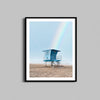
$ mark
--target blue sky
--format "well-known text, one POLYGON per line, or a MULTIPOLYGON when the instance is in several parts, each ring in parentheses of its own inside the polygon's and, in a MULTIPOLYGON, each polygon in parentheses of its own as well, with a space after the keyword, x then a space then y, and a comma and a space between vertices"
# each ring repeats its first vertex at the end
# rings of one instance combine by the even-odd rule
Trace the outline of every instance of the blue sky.
MULTIPOLYGON (((43 61, 43 57, 44 53, 41 51, 45 50, 53 48, 52 47, 53 41, 55 41, 55 38, 58 38, 54 36, 58 36, 55 34, 57 34, 57 30, 59 30, 59 25, 60 27, 61 22, 30 22, 30 33, 29 38, 30 36, 30 41, 28 42, 30 42, 29 46, 30 44, 29 52, 30 50, 30 54, 29 58, 30 56, 29 60, 30 58, 30 63, 44 63, 43 61)), ((61 50, 62 59, 61 63, 64 64, 72 64, 72 22, 65 22, 69 25, 62 31, 60 31, 64 33, 62 34, 63 33, 59 33, 63 35, 60 38, 59 44, 58 45, 57 43, 58 47, 54 49, 58 49, 61 50)))

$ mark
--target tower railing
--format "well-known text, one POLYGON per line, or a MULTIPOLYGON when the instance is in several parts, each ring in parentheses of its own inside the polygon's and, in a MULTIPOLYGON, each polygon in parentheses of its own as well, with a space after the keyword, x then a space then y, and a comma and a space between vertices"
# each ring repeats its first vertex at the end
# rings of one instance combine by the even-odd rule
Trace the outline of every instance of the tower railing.
POLYGON ((56 60, 62 60, 62 56, 61 55, 57 55, 56 58, 56 60))
POLYGON ((50 58, 44 56, 43 59, 44 60, 50 60, 50 58))

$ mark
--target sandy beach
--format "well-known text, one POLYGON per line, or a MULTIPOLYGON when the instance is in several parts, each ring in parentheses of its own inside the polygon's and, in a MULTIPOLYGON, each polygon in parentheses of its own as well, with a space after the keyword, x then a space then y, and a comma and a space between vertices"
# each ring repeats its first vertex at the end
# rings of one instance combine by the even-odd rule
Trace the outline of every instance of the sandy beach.
POLYGON ((43 64, 30 64, 30 77, 72 77, 72 66, 70 65, 64 65, 54 66, 54 67, 47 65, 49 66, 47 66, 43 64))

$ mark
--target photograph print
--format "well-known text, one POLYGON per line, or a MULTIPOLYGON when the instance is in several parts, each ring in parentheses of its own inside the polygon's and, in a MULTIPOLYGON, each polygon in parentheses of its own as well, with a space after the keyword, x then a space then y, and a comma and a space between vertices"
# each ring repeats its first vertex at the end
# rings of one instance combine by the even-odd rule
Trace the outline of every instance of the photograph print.
POLYGON ((77 80, 77 18, 75 17, 26 17, 25 20, 26 43, 26 53, 25 51, 26 58, 25 62, 26 60, 25 80, 27 82, 76 82, 77 80))

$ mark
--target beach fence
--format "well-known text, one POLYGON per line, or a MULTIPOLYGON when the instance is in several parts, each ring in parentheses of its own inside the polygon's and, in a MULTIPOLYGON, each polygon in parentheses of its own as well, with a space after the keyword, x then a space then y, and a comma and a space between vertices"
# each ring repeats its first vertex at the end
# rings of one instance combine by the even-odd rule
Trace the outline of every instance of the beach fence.
POLYGON ((58 65, 59 67, 61 59, 61 55, 58 55, 58 52, 60 52, 60 50, 53 49, 50 49, 42 51, 44 52, 44 56, 43 60, 46 64, 47 67, 47 62, 50 62, 51 64, 51 66, 58 65))

